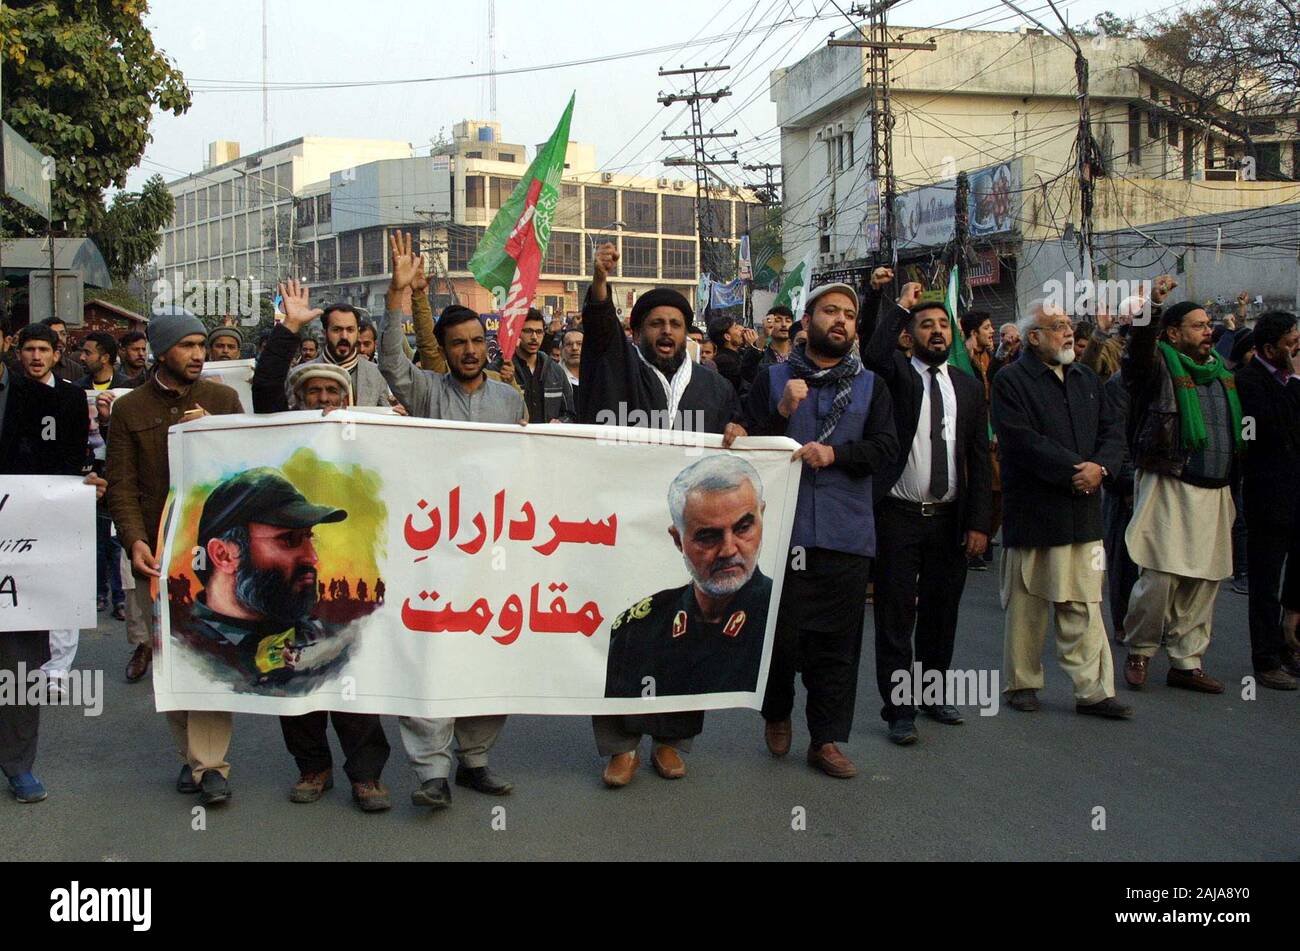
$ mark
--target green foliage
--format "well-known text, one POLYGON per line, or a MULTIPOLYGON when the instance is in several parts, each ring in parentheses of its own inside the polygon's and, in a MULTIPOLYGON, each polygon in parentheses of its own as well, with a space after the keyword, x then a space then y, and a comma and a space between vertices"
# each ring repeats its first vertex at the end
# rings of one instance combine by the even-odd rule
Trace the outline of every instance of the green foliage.
MULTIPOLYGON (((139 246, 122 244, 126 236, 104 205, 102 194, 109 187, 124 188, 128 171, 138 164, 150 140, 150 118, 154 107, 181 116, 191 105, 191 94, 180 71, 156 46, 142 19, 148 4, 140 0, 38 0, 0 5, 0 32, 3 36, 3 116, 29 143, 57 160, 52 190, 54 222, 63 222, 62 234, 94 234, 109 227, 125 261, 139 254, 139 246)), ((46 226, 26 209, 13 208, 6 224, 9 233, 40 234, 46 226)), ((123 201, 122 218, 151 215, 157 211, 156 200, 143 195, 123 201), (146 209, 127 209, 133 203, 145 203, 146 209)))
POLYGON ((97 228, 91 234, 115 279, 126 279, 149 260, 157 250, 161 241, 161 228, 170 221, 174 208, 174 200, 160 175, 153 175, 138 193, 117 192, 97 228))
POLYGON ((147 316, 150 311, 145 300, 130 290, 124 281, 115 280, 113 287, 107 289, 87 290, 87 298, 95 298, 127 309, 137 314, 147 316))

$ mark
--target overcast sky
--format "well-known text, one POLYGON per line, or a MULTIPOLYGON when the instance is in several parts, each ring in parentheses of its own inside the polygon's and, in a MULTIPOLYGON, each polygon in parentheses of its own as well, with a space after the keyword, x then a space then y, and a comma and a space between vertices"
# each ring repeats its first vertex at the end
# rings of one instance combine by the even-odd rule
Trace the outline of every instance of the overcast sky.
MULTIPOLYGON (((720 82, 731 85, 733 96, 707 108, 706 125, 741 133, 733 145, 747 162, 777 161, 779 153, 767 83, 770 70, 796 62, 849 24, 834 4, 848 10, 847 0, 662 0, 597 4, 568 0, 496 0, 497 69, 510 70, 665 47, 669 49, 607 62, 498 77, 498 116, 505 141, 534 145, 549 136, 571 91, 578 93, 570 138, 597 145, 597 162, 604 168, 651 176, 661 174, 660 158, 677 150, 658 136, 687 129, 681 106, 666 108, 655 102, 660 91, 673 91, 679 79, 658 77, 658 68, 725 63, 733 68, 720 82)), ((275 84, 370 83, 485 72, 488 61, 488 1, 482 0, 395 3, 390 0, 268 0, 270 144, 306 135, 403 140, 422 148, 462 118, 489 118, 488 81, 471 79, 327 89, 277 89, 275 84)), ((133 189, 154 172, 169 180, 202 169, 207 143, 219 139, 239 140, 244 154, 263 147, 261 0, 224 0, 218 7, 187 0, 153 0, 147 19, 157 45, 179 66, 195 93, 192 107, 184 116, 156 115, 152 127, 153 141, 128 183, 133 189)), ((993 0, 902 0, 891 15, 891 24, 1013 29, 1024 20, 993 0)), ((1086 21, 1100 11, 1117 8, 1132 16, 1175 10, 1181 5, 1147 0, 1057 0, 1072 24, 1086 21)), ((1052 13, 1041 0, 1020 0, 1016 5, 1044 18, 1052 13)))

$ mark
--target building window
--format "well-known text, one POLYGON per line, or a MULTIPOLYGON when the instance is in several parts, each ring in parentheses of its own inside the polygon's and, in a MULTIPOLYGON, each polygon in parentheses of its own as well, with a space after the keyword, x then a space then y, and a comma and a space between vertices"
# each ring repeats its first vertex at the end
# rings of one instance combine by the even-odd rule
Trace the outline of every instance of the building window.
POLYGON ((685 241, 667 239, 663 240, 663 279, 694 280, 698 277, 696 265, 696 246, 694 241, 685 241))
POLYGON ((485 199, 484 178, 480 176, 465 176, 465 203, 467 209, 472 208, 480 209, 485 207, 485 199))
POLYGON ((662 232, 666 234, 685 235, 695 235, 695 229, 694 202, 691 198, 673 195, 663 195, 662 200, 662 232))
POLYGON ((658 275, 658 240, 651 238, 641 238, 624 236, 621 260, 623 278, 645 278, 656 279, 658 275))
POLYGON ((581 273, 581 252, 582 236, 576 232, 553 230, 542 268, 543 272, 555 274, 577 275, 581 273))
POLYGON ((330 223, 332 211, 331 195, 327 193, 319 196, 315 199, 316 203, 316 221, 320 224, 330 223))
POLYGON ((377 275, 385 273, 384 233, 383 229, 368 229, 361 234, 361 274, 367 276, 377 275))
POLYGON ((1194 169, 1194 134, 1191 128, 1189 127, 1184 130, 1183 137, 1183 175, 1184 179, 1191 179, 1194 169))
POLYGON ((509 163, 516 163, 516 155, 513 153, 501 153, 498 157, 498 161, 509 163))
POLYGON ((224 215, 230 214, 235 209, 234 198, 234 182, 230 180, 225 180, 220 187, 220 201, 219 214, 224 215))
POLYGON ((337 279, 337 251, 335 239, 331 237, 317 243, 317 279, 322 282, 333 281, 337 279))
POLYGON ((1294 180, 1300 180, 1300 142, 1293 142, 1291 148, 1292 169, 1290 177, 1294 180))
POLYGON ((313 199, 308 199, 301 202, 297 208, 297 223, 298 227, 308 227, 314 225, 315 221, 315 213, 316 203, 313 199))
POLYGON ((1130 164, 1140 164, 1142 159, 1141 154, 1141 125, 1142 113, 1134 106, 1129 106, 1128 115, 1128 160, 1130 164))
POLYGON ((582 228, 582 207, 580 186, 576 184, 562 183, 560 196, 553 222, 553 227, 578 229, 582 228))
POLYGON ((296 275, 299 280, 307 282, 314 282, 318 279, 315 274, 315 260, 314 247, 311 243, 295 247, 295 265, 296 275))
POLYGON ((1153 110, 1148 113, 1147 121, 1148 129, 1148 137, 1153 140, 1159 139, 1161 132, 1161 121, 1157 112, 1153 110))
POLYGON ((1167 120, 1168 142, 1171 147, 1178 148, 1180 141, 1180 126, 1172 119, 1167 120))
POLYGON ((658 232, 658 194, 625 190, 622 194, 623 204, 623 219, 628 231, 654 233, 658 232))
POLYGON ((708 205, 710 213, 709 221, 710 231, 715 237, 728 238, 732 237, 731 203, 727 201, 718 199, 711 199, 708 205))
POLYGON ((448 270, 454 272, 468 270, 468 263, 485 231, 484 227, 475 227, 459 225, 449 225, 448 230, 448 270))
POLYGON ((484 154, 480 151, 471 151, 464 154, 467 159, 482 159, 484 154))
POLYGON ((613 189, 589 187, 585 188, 585 227, 589 230, 609 228, 617 219, 617 192, 613 189))
POLYGON ((843 134, 846 145, 847 157, 847 163, 850 168, 854 166, 855 162, 854 131, 849 131, 843 134))
POLYGON ((339 235, 338 253, 339 261, 339 280, 345 280, 359 276, 360 238, 360 232, 350 232, 339 235))
POLYGON ((1275 180, 1281 176, 1280 161, 1281 157, 1280 142, 1256 144, 1257 166, 1257 179, 1262 180, 1275 180))
POLYGON ((288 199, 292 194, 292 162, 286 162, 275 167, 275 182, 278 187, 276 190, 278 199, 288 199))
POLYGON ((490 180, 490 194, 489 207, 498 209, 504 206, 508 200, 521 179, 492 176, 490 180))
POLYGON ((1209 169, 1214 167, 1215 157, 1214 142, 1212 136, 1207 134, 1205 142, 1205 168, 1209 169))

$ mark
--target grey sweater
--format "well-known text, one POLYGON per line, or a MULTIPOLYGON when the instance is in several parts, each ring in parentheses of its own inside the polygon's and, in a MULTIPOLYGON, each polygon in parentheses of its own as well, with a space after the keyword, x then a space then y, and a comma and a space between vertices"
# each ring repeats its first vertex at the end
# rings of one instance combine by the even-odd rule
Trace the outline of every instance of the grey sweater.
POLYGON ((448 420, 511 424, 520 422, 525 417, 524 398, 515 388, 487 377, 474 393, 467 393, 450 373, 442 374, 416 367, 406 355, 402 346, 403 335, 401 314, 388 312, 385 317, 379 352, 379 368, 393 393, 413 417, 448 420))

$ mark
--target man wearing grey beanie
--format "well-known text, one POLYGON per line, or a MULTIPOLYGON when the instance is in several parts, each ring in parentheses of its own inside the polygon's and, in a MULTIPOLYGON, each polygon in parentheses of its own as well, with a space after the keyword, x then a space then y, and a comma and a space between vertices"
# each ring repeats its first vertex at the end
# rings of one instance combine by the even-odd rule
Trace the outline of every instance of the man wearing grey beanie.
MULTIPOLYGON (((158 530, 170 482, 167 444, 169 427, 209 414, 238 414, 244 411, 236 391, 216 381, 200 379, 206 355, 207 331, 201 321, 182 307, 155 308, 146 331, 155 362, 143 384, 115 401, 107 453, 108 504, 121 544, 130 557, 135 584, 127 599, 127 638, 135 649, 125 671, 128 682, 138 681, 150 670, 154 608, 150 587, 154 579, 161 579, 158 530)), ((205 806, 229 799, 227 752, 232 722, 230 713, 171 711, 166 714, 183 766, 175 787, 181 793, 199 793, 205 806)))

